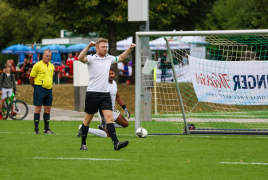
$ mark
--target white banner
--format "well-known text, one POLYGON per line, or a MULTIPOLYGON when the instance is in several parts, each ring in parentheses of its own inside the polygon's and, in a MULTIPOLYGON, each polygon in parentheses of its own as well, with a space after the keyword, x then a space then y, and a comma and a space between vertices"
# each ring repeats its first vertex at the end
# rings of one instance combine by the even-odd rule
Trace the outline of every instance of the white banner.
MULTIPOLYGON (((177 82, 192 82, 190 71, 190 69, 189 65, 179 66, 181 65, 174 65, 174 67, 176 74, 177 78, 177 82)), ((157 69, 157 75, 156 82, 158 83, 165 82, 175 82, 172 69, 166 69, 165 75, 165 79, 162 74, 163 74, 162 69, 157 69), (162 80, 161 78, 162 75, 162 80)))
POLYGON ((242 105, 268 105, 268 61, 219 61, 196 58, 189 55, 189 60, 191 72, 191 75, 195 92, 199 101, 215 103, 223 104, 242 105))

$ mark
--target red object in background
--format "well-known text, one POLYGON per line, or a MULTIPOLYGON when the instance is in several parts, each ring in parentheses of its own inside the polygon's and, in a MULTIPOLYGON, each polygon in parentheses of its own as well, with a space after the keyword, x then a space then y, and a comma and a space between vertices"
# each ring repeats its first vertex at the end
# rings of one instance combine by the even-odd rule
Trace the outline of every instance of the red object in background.
POLYGON ((72 75, 73 75, 73 61, 76 59, 72 58, 68 58, 66 62, 66 65, 68 65, 70 70, 69 69, 69 74, 72 75))
POLYGON ((65 76, 66 74, 64 71, 65 65, 63 64, 60 66, 55 66, 55 70, 60 71, 59 73, 59 77, 65 76))
POLYGON ((22 83, 21 79, 18 79, 17 82, 18 86, 19 85, 22 83))
POLYGON ((131 84, 131 81, 130 80, 126 80, 126 84, 131 84))

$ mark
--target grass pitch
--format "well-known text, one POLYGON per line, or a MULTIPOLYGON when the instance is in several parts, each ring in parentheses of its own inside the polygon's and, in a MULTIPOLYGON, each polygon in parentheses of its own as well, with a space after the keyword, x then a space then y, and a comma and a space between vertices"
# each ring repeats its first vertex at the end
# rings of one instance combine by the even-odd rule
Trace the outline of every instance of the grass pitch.
MULTIPOLYGON (((267 179, 268 155, 267 156, 268 142, 268 136, 230 136, 212 135, 208 136, 200 135, 172 136, 149 136, 146 138, 137 138, 134 134, 134 122, 130 122, 130 127, 116 129, 119 140, 124 141, 129 139, 130 143, 126 148, 114 152, 110 138, 101 138, 93 135, 89 135, 87 141, 88 151, 80 151, 80 139, 76 137, 78 126, 81 122, 67 121, 52 121, 50 125, 52 130, 57 133, 53 135, 42 134, 41 130, 39 135, 33 135, 33 121, 0 121, 0 180, 11 179, 78 179, 159 179, 255 179, 267 179)), ((91 127, 95 128, 99 122, 92 122, 91 127)), ((40 123, 40 130, 43 129, 43 120, 40 123)))

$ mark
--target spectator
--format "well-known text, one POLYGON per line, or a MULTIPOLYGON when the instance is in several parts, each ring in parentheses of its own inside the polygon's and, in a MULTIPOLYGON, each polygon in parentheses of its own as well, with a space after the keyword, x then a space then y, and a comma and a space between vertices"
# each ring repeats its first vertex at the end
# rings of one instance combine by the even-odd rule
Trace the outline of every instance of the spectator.
POLYGON ((132 76, 132 62, 131 60, 128 64, 129 77, 130 76, 132 76))
POLYGON ((69 57, 66 62, 66 64, 69 68, 69 75, 73 75, 73 62, 75 59, 73 57, 72 53, 69 53, 69 57))
POLYGON ((32 69, 33 66, 32 65, 30 62, 30 59, 29 61, 26 57, 24 60, 24 63, 20 66, 20 70, 24 72, 21 74, 22 83, 23 82, 24 84, 28 83, 28 78, 32 69), (27 79, 27 83, 26 81, 27 79))
POLYGON ((165 82, 166 73, 167 67, 166 63, 167 64, 166 58, 167 54, 168 53, 164 53, 162 59, 161 57, 161 62, 160 66, 162 71, 161 77, 161 81, 164 81, 165 82))
POLYGON ((78 60, 79 52, 76 52, 74 58, 76 60, 78 60))
MULTIPOLYGON (((7 62, 7 64, 9 64, 11 68, 11 72, 14 71, 15 71, 15 67, 13 59, 8 59, 7 62)), ((4 67, 3 72, 5 72, 5 68, 4 67)))
POLYGON ((127 64, 129 63, 125 62, 122 62, 124 63, 124 67, 123 72, 124 76, 129 76, 128 65, 127 64))

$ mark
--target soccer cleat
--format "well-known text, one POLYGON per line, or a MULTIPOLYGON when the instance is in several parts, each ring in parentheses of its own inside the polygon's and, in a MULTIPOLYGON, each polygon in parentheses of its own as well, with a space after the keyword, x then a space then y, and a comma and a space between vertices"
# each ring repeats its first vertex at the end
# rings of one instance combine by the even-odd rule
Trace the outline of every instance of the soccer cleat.
POLYGON ((82 144, 80 150, 87 150, 87 146, 84 144, 82 144))
POLYGON ((77 138, 79 138, 82 134, 82 127, 81 129, 82 126, 80 124, 79 129, 79 130, 77 134, 77 138), (80 128, 80 126, 81 126, 81 127, 80 128))
POLYGON ((56 134, 54 133, 49 129, 48 130, 44 130, 44 132, 42 133, 47 134, 56 134))
POLYGON ((39 134, 39 128, 34 128, 35 131, 34 134, 39 134))
POLYGON ((0 120, 3 120, 2 114, 0 114, 0 120))
POLYGON ((11 115, 12 117, 17 115, 17 113, 13 111, 12 110, 11 115))
POLYGON ((118 143, 114 145, 114 148, 116 151, 121 149, 127 146, 129 142, 130 141, 126 141, 122 142, 118 142, 118 143))
POLYGON ((98 129, 103 130, 103 126, 102 125, 98 125, 98 129))

